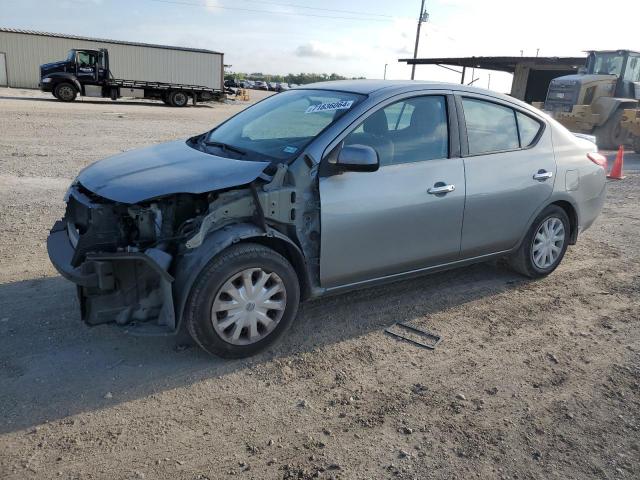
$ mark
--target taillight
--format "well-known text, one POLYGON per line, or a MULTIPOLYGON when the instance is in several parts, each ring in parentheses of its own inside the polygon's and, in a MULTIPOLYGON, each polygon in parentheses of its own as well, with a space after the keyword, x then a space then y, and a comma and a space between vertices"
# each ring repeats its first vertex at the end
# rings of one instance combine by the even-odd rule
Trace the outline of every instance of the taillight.
POLYGON ((607 158, 603 155, 599 153, 593 152, 587 154, 587 157, 594 163, 606 170, 607 166, 607 158))

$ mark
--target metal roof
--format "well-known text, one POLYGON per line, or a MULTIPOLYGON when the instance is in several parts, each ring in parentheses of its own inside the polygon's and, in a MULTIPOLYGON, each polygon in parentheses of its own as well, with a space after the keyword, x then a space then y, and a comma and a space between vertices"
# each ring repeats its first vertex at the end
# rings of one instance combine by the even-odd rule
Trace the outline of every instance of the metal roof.
POLYGON ((193 52, 215 54, 222 54, 222 52, 212 51, 212 50, 192 48, 173 46, 124 41, 109 39, 94 38, 75 35, 56 33, 35 31, 29 30, 0 27, 0 32, 4 32, 31 35, 62 38, 113 44, 127 45, 144 47, 193 52))
POLYGON ((534 63, 538 65, 558 65, 583 66, 586 60, 586 56, 582 57, 535 57, 483 56, 481 57, 453 57, 431 58, 403 59, 397 60, 400 62, 405 62, 410 65, 414 64, 419 65, 423 64, 428 65, 445 65, 472 68, 477 68, 502 71, 514 74, 517 64, 522 63, 534 63))

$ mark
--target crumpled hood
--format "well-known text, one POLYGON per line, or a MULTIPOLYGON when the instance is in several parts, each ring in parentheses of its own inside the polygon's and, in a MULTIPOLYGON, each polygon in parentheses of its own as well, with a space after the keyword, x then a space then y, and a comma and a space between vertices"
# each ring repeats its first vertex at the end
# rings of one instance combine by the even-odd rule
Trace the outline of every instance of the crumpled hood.
POLYGON ((183 140, 179 140, 127 152, 103 159, 87 167, 78 174, 77 180, 87 189, 105 198, 122 203, 135 203, 163 196, 180 193, 198 194, 247 184, 259 177, 269 163, 263 162, 231 159, 208 154, 192 148, 183 140))

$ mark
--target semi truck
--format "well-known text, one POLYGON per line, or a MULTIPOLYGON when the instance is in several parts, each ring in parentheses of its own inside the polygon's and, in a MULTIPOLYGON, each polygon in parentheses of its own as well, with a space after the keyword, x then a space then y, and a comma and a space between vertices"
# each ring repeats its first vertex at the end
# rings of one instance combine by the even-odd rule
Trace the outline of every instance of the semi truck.
POLYGON ((224 91, 221 84, 219 89, 208 86, 160 82, 152 79, 138 80, 115 78, 110 69, 108 48, 101 48, 96 50, 88 49, 70 49, 65 60, 40 65, 40 90, 47 92, 51 92, 56 99, 65 102, 72 102, 79 96, 110 98, 116 100, 121 97, 138 98, 160 100, 166 104, 175 107, 183 107, 188 105, 189 101, 193 103, 224 99, 224 91))
MULTIPOLYGON (((576 74, 559 77, 551 81, 543 109, 570 130, 595 135, 599 147, 606 149, 614 149, 626 143, 632 143, 638 151, 640 145, 633 132, 636 127, 640 96, 640 52, 628 50, 617 50, 613 51, 589 51, 585 67, 581 68, 576 74)), ((637 131, 640 136, 640 124, 637 131)))

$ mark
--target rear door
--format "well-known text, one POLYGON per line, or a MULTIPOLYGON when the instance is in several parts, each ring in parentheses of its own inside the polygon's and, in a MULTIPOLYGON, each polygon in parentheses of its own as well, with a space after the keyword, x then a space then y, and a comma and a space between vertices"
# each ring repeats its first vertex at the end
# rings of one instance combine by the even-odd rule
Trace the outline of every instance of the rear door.
POLYGON ((320 274, 322 286, 328 288, 351 284, 458 260, 465 191, 463 162, 456 148, 451 148, 450 139, 458 135, 453 97, 442 93, 410 97, 388 102, 371 113, 338 144, 331 154, 335 156, 343 144, 362 144, 370 146, 378 152, 381 167, 375 172, 342 172, 323 177, 319 182, 321 206, 321 239, 320 274), (453 123, 455 135, 450 132, 453 123))
POLYGON ((464 93, 457 97, 459 110, 463 112, 463 140, 462 145, 466 178, 466 195, 461 254, 463 258, 470 258, 507 250, 515 246, 524 234, 535 214, 551 195, 555 181, 556 167, 550 129, 545 128, 545 122, 509 103, 484 96, 464 93))

